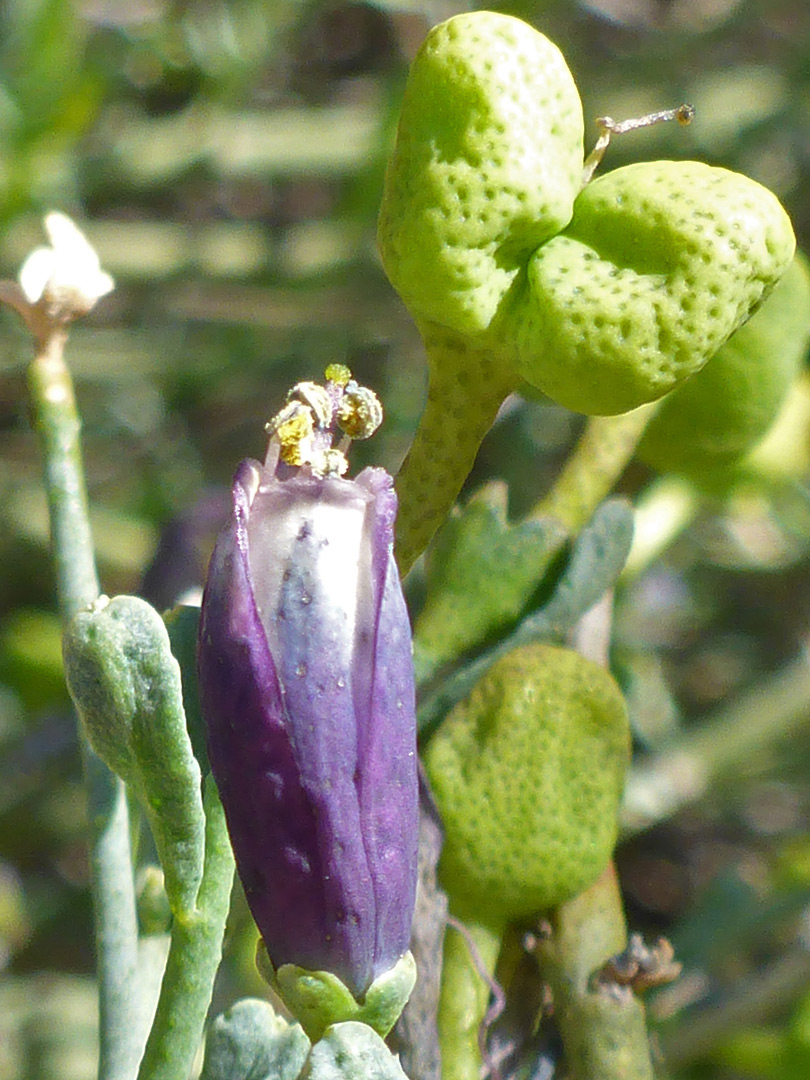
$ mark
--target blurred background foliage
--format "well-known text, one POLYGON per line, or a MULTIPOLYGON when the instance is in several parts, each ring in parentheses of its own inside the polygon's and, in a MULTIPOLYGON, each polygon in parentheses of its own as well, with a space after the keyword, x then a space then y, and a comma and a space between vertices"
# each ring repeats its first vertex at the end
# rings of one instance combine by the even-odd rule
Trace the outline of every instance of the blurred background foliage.
MULTIPOLYGON (((356 447, 355 467, 372 460, 396 470, 421 411, 426 375, 419 339, 379 267, 373 240, 382 173, 409 60, 430 25, 464 8, 448 0, 4 0, 0 7, 0 272, 11 277, 40 234, 42 212, 56 207, 76 216, 118 287, 71 336, 69 351, 85 423, 84 444, 103 585, 106 592, 139 591, 162 607, 200 583, 235 462, 262 453, 263 424, 295 380, 318 377, 328 362, 345 362, 383 397, 389 419, 372 444, 356 447)), ((804 476, 708 499, 690 493, 692 525, 657 559, 629 576, 618 594, 615 664, 629 697, 638 746, 619 860, 632 927, 670 936, 686 969, 682 980, 650 1000, 657 1036, 674 1078, 805 1080, 810 1073, 810 504, 804 476)), ((24 379, 30 344, 10 313, 0 315, 0 992, 0 1076, 15 1080, 86 1080, 94 1071, 93 958, 78 755, 63 681, 37 449, 27 420, 24 379)), ((561 45, 581 89, 586 118, 633 116, 689 100, 698 110, 691 128, 656 127, 614 141, 605 167, 653 157, 696 157, 743 171, 776 190, 792 214, 801 246, 810 247, 810 8, 800 0, 528 0, 496 7, 527 19, 561 45)), ((496 476, 508 482, 511 510, 518 515, 549 485, 582 421, 547 402, 514 400, 504 408, 467 487, 496 476)), ((252 968, 253 933, 243 907, 235 906, 217 1004, 260 989, 252 968)), ((644 492, 655 478, 633 465, 622 483, 628 494, 644 492)), ((808 450, 805 430, 786 453, 800 457, 808 450)))

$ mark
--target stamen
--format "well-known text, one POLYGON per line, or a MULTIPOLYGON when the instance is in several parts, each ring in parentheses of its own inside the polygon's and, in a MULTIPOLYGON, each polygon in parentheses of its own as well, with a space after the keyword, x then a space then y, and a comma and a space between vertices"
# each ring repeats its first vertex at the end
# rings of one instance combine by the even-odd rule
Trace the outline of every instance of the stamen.
POLYGON ((663 122, 675 120, 682 126, 690 124, 695 114, 695 108, 687 103, 676 108, 656 111, 637 118, 632 118, 622 121, 616 121, 607 116, 597 118, 596 123, 600 130, 598 139, 584 163, 582 183, 583 188, 590 182, 607 149, 612 135, 624 133, 663 122))
POLYGON ((287 398, 288 402, 297 397, 311 409, 315 421, 320 428, 328 428, 332 422, 332 405, 327 389, 311 381, 304 381, 297 384, 288 392, 287 398))
POLYGON ((311 454, 310 448, 314 430, 312 409, 298 401, 291 401, 264 426, 270 437, 279 443, 281 460, 288 465, 299 465, 306 464, 311 454))
POLYGON ((375 394, 369 389, 358 385, 345 365, 335 364, 327 366, 325 387, 307 380, 298 383, 288 392, 286 405, 264 426, 270 437, 270 449, 285 466, 309 466, 314 475, 320 477, 342 477, 348 470, 347 452, 353 439, 366 439, 377 430, 383 418, 382 408, 375 394), (337 447, 331 446, 337 435, 336 426, 342 431, 337 447))
POLYGON ((328 449, 324 451, 314 451, 309 463, 315 476, 320 477, 342 477, 348 471, 348 458, 338 449, 328 449))
POLYGON ((345 435, 354 440, 362 440, 368 438, 378 429, 383 419, 383 411, 379 400, 372 390, 360 386, 352 380, 347 385, 337 413, 338 425, 345 435))

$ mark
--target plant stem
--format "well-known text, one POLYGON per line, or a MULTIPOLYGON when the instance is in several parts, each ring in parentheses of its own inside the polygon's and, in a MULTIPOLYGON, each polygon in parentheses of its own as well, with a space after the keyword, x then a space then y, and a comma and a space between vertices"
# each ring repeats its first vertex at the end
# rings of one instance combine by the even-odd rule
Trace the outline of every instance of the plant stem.
MULTIPOLYGON (((127 802, 123 783, 99 760, 80 733, 88 805, 91 878, 95 923, 99 1001, 100 1043, 99 1080, 130 1080, 134 1076, 145 1033, 132 1021, 133 997, 137 992, 137 924, 127 802)), ((42 446, 59 606, 64 623, 99 595, 99 587, 87 510, 87 501, 80 446, 80 423, 71 377, 62 357, 67 333, 62 326, 38 340, 38 350, 29 370, 29 389, 33 422, 42 446)))
POLYGON ((428 398, 414 441, 397 477, 396 484, 399 501, 396 554, 401 576, 405 576, 450 511, 472 467, 481 442, 494 421, 502 402, 515 387, 516 377, 491 350, 477 349, 452 332, 432 327, 421 327, 430 365, 428 398))
POLYGON ((634 535, 632 547, 622 574, 623 584, 631 581, 641 575, 688 527, 695 519, 701 507, 701 497, 689 481, 674 475, 667 475, 656 479, 641 493, 634 506, 634 535))
POLYGON ((223 812, 213 779, 210 775, 206 778, 204 804, 206 817, 205 864, 195 911, 185 918, 175 917, 171 933, 171 942, 155 1018, 138 1075, 139 1080, 187 1080, 200 1040, 220 959, 234 871, 234 861, 223 812))
MULTIPOLYGON (((608 959, 626 949, 627 933, 623 905, 615 868, 611 862, 593 885, 551 912, 552 937, 541 948, 544 958, 543 973, 551 985, 557 1019, 572 1080, 654 1080, 644 1007, 631 988, 612 981, 596 983, 592 979, 608 959)), ((612 621, 612 595, 608 592, 580 619, 571 636, 571 644, 588 659, 608 667, 612 621)), ((628 447, 630 440, 616 440, 628 447)))
POLYGON ((716 713, 693 732, 685 733, 631 771, 626 789, 622 815, 623 835, 631 835, 670 817, 682 807, 700 798, 716 780, 738 776, 743 763, 767 758, 767 749, 780 742, 784 743, 807 728, 810 705, 810 654, 805 648, 796 659, 764 679, 734 703, 716 713))
POLYGON ((554 517, 576 534, 590 518, 596 508, 610 492, 631 459, 649 421, 656 411, 657 403, 652 403, 618 416, 597 416, 588 418, 584 431, 552 488, 535 507, 529 516, 533 518, 554 517))
POLYGON ((469 922, 464 925, 471 942, 451 926, 447 927, 444 943, 439 1010, 439 1034, 442 1066, 441 1070, 442 1080, 479 1080, 482 1066, 479 1033, 486 1014, 491 987, 482 977, 471 954, 470 942, 476 951, 478 959, 491 976, 494 971, 498 956, 502 934, 486 926, 469 922))
POLYGON ((614 868, 611 864, 598 880, 587 890, 556 909, 552 916, 552 936, 541 948, 544 975, 551 984, 555 1005, 555 1015, 560 1028, 572 1077, 582 1080, 653 1080, 653 1071, 645 1022, 644 1006, 628 987, 591 985, 591 977, 610 957, 625 949, 627 937, 621 898, 614 868))
POLYGON ((44 461, 44 476, 50 516, 52 545, 59 605, 63 620, 67 621, 80 609, 99 597, 99 587, 89 520, 80 444, 80 422, 71 377, 62 355, 67 335, 65 330, 55 331, 43 342, 29 369, 28 381, 33 410, 34 425, 40 437, 44 461))

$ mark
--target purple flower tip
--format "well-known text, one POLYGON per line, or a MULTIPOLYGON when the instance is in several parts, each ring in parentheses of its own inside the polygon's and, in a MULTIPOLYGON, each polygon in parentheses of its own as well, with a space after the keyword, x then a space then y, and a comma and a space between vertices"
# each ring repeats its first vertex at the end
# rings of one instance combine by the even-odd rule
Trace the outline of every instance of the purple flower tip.
POLYGON ((418 810, 414 691, 410 627, 392 550, 396 502, 391 478, 383 469, 366 469, 354 481, 284 464, 284 441, 280 466, 272 443, 266 466, 249 460, 240 464, 233 486, 233 513, 215 545, 203 601, 198 652, 199 683, 211 764, 224 806, 241 881, 272 963, 333 972, 358 997, 408 949, 416 883, 418 810))

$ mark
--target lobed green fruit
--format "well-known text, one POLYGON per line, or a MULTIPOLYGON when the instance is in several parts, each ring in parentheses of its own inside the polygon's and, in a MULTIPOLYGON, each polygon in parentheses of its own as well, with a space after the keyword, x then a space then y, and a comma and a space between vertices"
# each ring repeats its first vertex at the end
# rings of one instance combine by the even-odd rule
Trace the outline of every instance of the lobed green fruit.
POLYGON ((417 321, 431 321, 460 333, 477 335, 487 329, 532 251, 568 223, 581 181, 583 158, 583 119, 578 90, 558 48, 520 19, 481 10, 457 16, 431 29, 413 63, 404 95, 396 143, 387 171, 377 237, 386 273, 417 321))
POLYGON ((810 270, 806 257, 800 251, 771 295, 746 324, 738 329, 702 370, 668 396, 648 426, 637 455, 650 466, 662 472, 677 472, 699 480, 734 464, 763 438, 776 418, 800 369, 810 341, 810 270))
POLYGON ((617 816, 630 750, 628 719, 622 693, 607 671, 570 650, 535 643, 516 650, 495 663, 465 701, 456 706, 427 747, 425 763, 446 833, 439 874, 455 909, 465 917, 497 924, 558 905, 590 885, 607 866, 617 837, 617 816))
POLYGON ((795 241, 789 218, 773 194, 745 176, 696 162, 659 161, 629 165, 595 179, 578 197, 569 228, 540 247, 529 263, 526 295, 512 313, 518 324, 518 365, 525 380, 574 411, 605 415, 623 412, 663 396, 707 362, 772 289, 793 258, 795 241))

